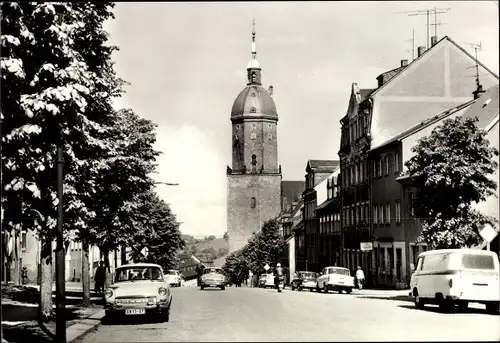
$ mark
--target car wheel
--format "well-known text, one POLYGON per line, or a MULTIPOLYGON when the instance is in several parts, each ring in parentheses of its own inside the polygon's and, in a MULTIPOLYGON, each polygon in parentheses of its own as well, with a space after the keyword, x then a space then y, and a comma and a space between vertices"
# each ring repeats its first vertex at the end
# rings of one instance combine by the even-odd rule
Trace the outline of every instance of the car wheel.
POLYGON ((490 303, 486 303, 486 308, 487 312, 495 314, 497 314, 499 310, 500 303, 498 302, 488 302, 490 303))
POLYGON ((293 287, 292 285, 291 290, 294 291, 295 289, 294 285, 293 287))
POLYGON ((458 305, 460 310, 463 311, 467 310, 469 303, 466 301, 462 301, 464 302, 459 302, 459 304, 458 305))
POLYGON ((423 309, 425 305, 425 301, 421 298, 420 297, 417 291, 415 291, 414 296, 414 301, 415 307, 419 309, 423 309))
POLYGON ((347 294, 350 294, 352 292, 352 288, 346 288, 345 290, 347 294))
POLYGON ((326 283, 324 284, 323 285, 323 291, 324 293, 328 293, 328 287, 326 283))
POLYGON ((453 311, 454 309, 454 304, 453 302, 446 299, 441 299, 439 302, 439 307, 441 310, 442 311, 448 313, 453 311))
POLYGON ((200 290, 204 290, 204 286, 202 284, 200 287, 200 290))
POLYGON ((224 291, 225 290, 225 286, 221 286, 221 290, 224 291))

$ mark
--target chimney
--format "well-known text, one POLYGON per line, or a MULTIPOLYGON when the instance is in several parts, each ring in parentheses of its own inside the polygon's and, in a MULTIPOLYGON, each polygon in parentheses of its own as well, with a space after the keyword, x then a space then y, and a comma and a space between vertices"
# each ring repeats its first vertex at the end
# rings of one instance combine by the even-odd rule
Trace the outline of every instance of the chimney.
POLYGON ((431 36, 431 47, 435 45, 437 42, 437 36, 431 36))
POLYGON ((401 67, 404 67, 408 65, 408 60, 406 59, 402 59, 401 62, 401 67))
POLYGON ((417 50, 418 52, 418 57, 419 57, 425 52, 426 48, 423 46, 419 46, 417 50))
POLYGON ((268 90, 270 96, 273 97, 273 86, 271 85, 268 90))

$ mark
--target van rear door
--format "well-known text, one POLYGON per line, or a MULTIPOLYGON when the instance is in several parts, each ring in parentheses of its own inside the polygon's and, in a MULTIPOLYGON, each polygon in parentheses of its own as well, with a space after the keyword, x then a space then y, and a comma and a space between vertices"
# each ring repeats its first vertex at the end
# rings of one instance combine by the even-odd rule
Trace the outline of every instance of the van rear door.
POLYGON ((498 256, 491 254, 484 254, 464 253, 461 257, 461 289, 463 293, 461 297, 463 299, 482 301, 499 301, 500 296, 499 269, 498 256))

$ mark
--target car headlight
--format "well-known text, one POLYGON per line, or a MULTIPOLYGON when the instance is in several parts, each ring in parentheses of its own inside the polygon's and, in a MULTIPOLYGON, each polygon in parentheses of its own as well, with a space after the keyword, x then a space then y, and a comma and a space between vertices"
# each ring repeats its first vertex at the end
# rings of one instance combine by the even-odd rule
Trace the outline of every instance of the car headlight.
POLYGON ((112 289, 106 289, 104 293, 107 298, 111 298, 113 295, 114 294, 112 289))
POLYGON ((165 296, 167 293, 167 289, 163 287, 160 287, 158 290, 158 294, 161 296, 165 296))

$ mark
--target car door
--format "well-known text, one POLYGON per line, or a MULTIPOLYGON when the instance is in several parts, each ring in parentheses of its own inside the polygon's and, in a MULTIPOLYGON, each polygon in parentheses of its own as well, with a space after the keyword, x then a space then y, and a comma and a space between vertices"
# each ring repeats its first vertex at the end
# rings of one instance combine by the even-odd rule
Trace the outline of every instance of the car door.
POLYGON ((420 270, 422 265, 423 257, 419 257, 414 271, 411 277, 411 289, 417 288, 418 290, 419 286, 419 276, 420 270))
POLYGON ((327 272, 327 268, 325 268, 321 271, 321 275, 320 275, 317 280, 318 286, 319 288, 323 288, 327 277, 326 272, 327 272))

